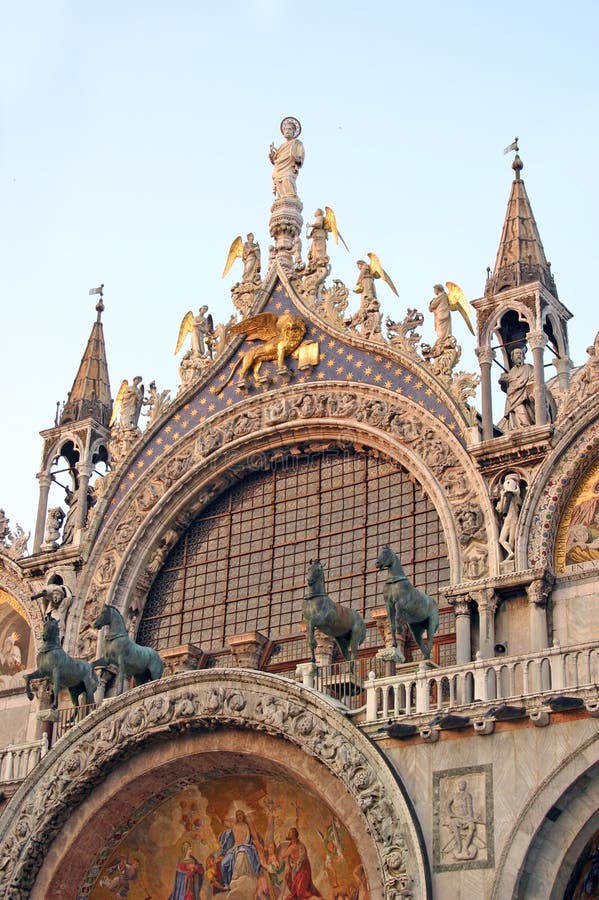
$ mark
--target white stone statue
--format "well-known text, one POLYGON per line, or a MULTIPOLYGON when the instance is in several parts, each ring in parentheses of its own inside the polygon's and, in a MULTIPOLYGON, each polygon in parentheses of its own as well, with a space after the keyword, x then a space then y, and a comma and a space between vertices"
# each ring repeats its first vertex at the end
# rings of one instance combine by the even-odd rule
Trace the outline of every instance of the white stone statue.
POLYGON ((497 510, 503 521, 499 537, 499 544, 506 552, 506 561, 514 558, 515 553, 517 525, 522 501, 521 494, 521 479, 516 473, 510 473, 505 476, 501 486, 499 499, 496 505, 497 510))
POLYGON ((281 132, 286 140, 277 149, 272 142, 269 151, 269 158, 273 166, 273 192, 278 199, 285 199, 297 196, 296 183, 297 176, 304 161, 304 147, 299 138, 301 131, 301 125, 295 117, 287 117, 281 123, 281 132))
POLYGON ((144 394, 144 389, 141 376, 134 376, 131 386, 126 379, 122 382, 116 397, 109 425, 110 427, 115 423, 118 417, 118 425, 120 429, 125 429, 135 430, 137 427, 142 406, 144 394))
POLYGON ((534 367, 524 361, 524 352, 522 348, 516 346, 511 353, 512 367, 501 375, 499 381, 501 389, 506 392, 506 399, 504 416, 497 425, 503 431, 509 431, 535 424, 534 405, 534 367))

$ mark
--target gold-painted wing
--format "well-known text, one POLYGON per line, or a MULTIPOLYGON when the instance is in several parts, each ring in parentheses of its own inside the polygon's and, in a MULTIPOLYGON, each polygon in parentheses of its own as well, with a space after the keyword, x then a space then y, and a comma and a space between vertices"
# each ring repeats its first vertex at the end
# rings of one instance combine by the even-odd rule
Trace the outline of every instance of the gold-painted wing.
POLYGON ((472 323, 471 312, 471 308, 466 297, 464 292, 460 286, 452 282, 446 282, 449 307, 452 311, 458 310, 462 316, 471 333, 474 335, 474 329, 472 323))
POLYGON ((333 209, 325 205, 325 211, 324 226, 326 230, 330 232, 333 236, 337 245, 340 239, 348 253, 349 249, 338 229, 335 215, 333 209))
POLYGON ((370 260, 370 267, 373 275, 376 277, 382 278, 388 285, 395 294, 397 296, 399 296, 394 284, 387 272, 383 268, 378 257, 375 253, 369 252, 368 256, 370 260))
POLYGON ((278 334, 277 328, 278 316, 272 313, 262 313, 243 320, 239 323, 234 325, 230 328, 230 333, 235 334, 245 334, 248 340, 261 340, 266 341, 270 340, 278 334))
POLYGON ((116 396, 114 403, 112 412, 109 423, 109 427, 113 426, 118 416, 122 403, 123 398, 128 388, 128 382, 125 378, 121 384, 116 396))
POLYGON ((185 315, 181 323, 176 344, 175 355, 178 354, 187 336, 192 333, 194 325, 194 317, 192 311, 188 311, 185 315))
POLYGON ((222 276, 223 279, 230 270, 233 264, 237 258, 242 258, 243 252, 243 242, 241 236, 237 236, 231 244, 222 276))

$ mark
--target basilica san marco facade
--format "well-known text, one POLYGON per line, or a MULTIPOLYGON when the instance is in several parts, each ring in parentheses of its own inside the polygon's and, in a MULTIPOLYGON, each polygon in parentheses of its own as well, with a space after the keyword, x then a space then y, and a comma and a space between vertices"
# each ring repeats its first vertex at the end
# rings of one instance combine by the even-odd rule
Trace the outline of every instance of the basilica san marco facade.
POLYGON ((428 311, 408 309, 402 321, 383 320, 376 289, 395 290, 376 253, 358 262, 357 303, 331 269, 329 243, 340 239, 333 209, 326 207, 305 223, 300 195, 304 151, 297 119, 282 122, 282 143, 271 150, 274 195, 267 260, 251 234, 232 243, 226 270, 236 272, 230 321, 215 324, 206 306, 186 314, 179 333, 180 386, 174 395, 136 377, 111 393, 102 323, 103 294, 98 288, 95 320, 67 401, 43 437, 38 516, 33 535, 0 520, 0 893, 7 898, 310 898, 578 898, 599 893, 599 692, 599 396, 599 339, 574 363, 567 347, 570 312, 562 303, 536 225, 517 155, 497 256, 480 298, 469 304, 456 283, 437 284, 428 311), (474 331, 479 371, 464 373, 451 322, 462 314, 474 331), (65 674, 74 659, 92 679, 73 708, 65 674), (418 331, 427 315, 434 321, 435 343, 424 344, 418 331), (138 652, 159 668, 132 669, 138 652), (327 600, 335 623, 318 615, 327 600), (500 409, 492 385, 499 379, 503 392, 500 409), (26 697, 23 675, 30 676, 32 701, 26 697))

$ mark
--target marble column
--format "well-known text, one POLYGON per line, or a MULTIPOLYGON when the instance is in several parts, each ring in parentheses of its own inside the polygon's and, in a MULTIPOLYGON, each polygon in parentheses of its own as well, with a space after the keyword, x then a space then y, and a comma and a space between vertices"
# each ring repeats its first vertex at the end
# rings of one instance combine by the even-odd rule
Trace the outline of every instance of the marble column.
POLYGON ((40 485, 40 490, 33 546, 33 554, 38 553, 44 540, 45 530, 45 524, 47 512, 49 491, 52 481, 50 473, 46 472, 41 472, 37 475, 40 485))
POLYGON ((554 578, 547 572, 543 577, 533 580, 526 589, 529 603, 530 651, 534 652, 546 649, 549 645, 547 617, 547 604, 553 584, 554 578))
POLYGON ((479 360, 481 371, 481 400, 482 422, 482 437, 483 441, 492 439, 493 433, 492 397, 491 384, 491 369, 492 363, 495 358, 495 353, 489 346, 481 346, 476 349, 476 354, 479 360))
POLYGON ((572 366, 572 362, 568 356, 555 358, 553 361, 557 374, 559 389, 564 392, 569 389, 570 381, 570 373, 572 366))
POLYGON ((490 658, 494 657, 495 635, 495 612, 498 604, 495 592, 492 588, 478 590, 472 595, 477 604, 479 612, 479 654, 481 659, 490 658))
POLYGON ((456 627, 456 664, 465 664, 471 662, 472 657, 471 646, 471 621, 470 608, 468 600, 468 595, 463 595, 449 601, 454 611, 456 627))
POLYGON ((533 354, 534 376, 534 391, 535 425, 545 425, 547 422, 547 407, 545 383, 544 368, 544 349, 547 343, 547 336, 541 331, 529 333, 528 340, 533 354))

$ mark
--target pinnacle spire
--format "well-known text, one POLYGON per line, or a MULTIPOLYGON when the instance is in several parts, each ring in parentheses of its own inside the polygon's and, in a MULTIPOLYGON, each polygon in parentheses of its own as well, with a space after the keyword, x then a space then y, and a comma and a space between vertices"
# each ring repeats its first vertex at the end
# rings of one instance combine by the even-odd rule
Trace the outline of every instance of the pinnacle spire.
MULTIPOLYGON (((486 284, 485 296, 493 295, 503 290, 539 280, 557 300, 558 296, 550 265, 546 257, 521 173, 524 165, 517 151, 512 164, 515 173, 494 269, 486 284)), ((517 149, 517 145, 507 149, 517 149)))
POLYGON ((77 373, 71 390, 60 417, 60 426, 87 418, 92 418, 101 425, 108 426, 112 407, 108 369, 101 316, 104 309, 103 296, 103 284, 98 288, 90 290, 90 294, 100 294, 99 299, 96 305, 97 317, 94 323, 77 373))

